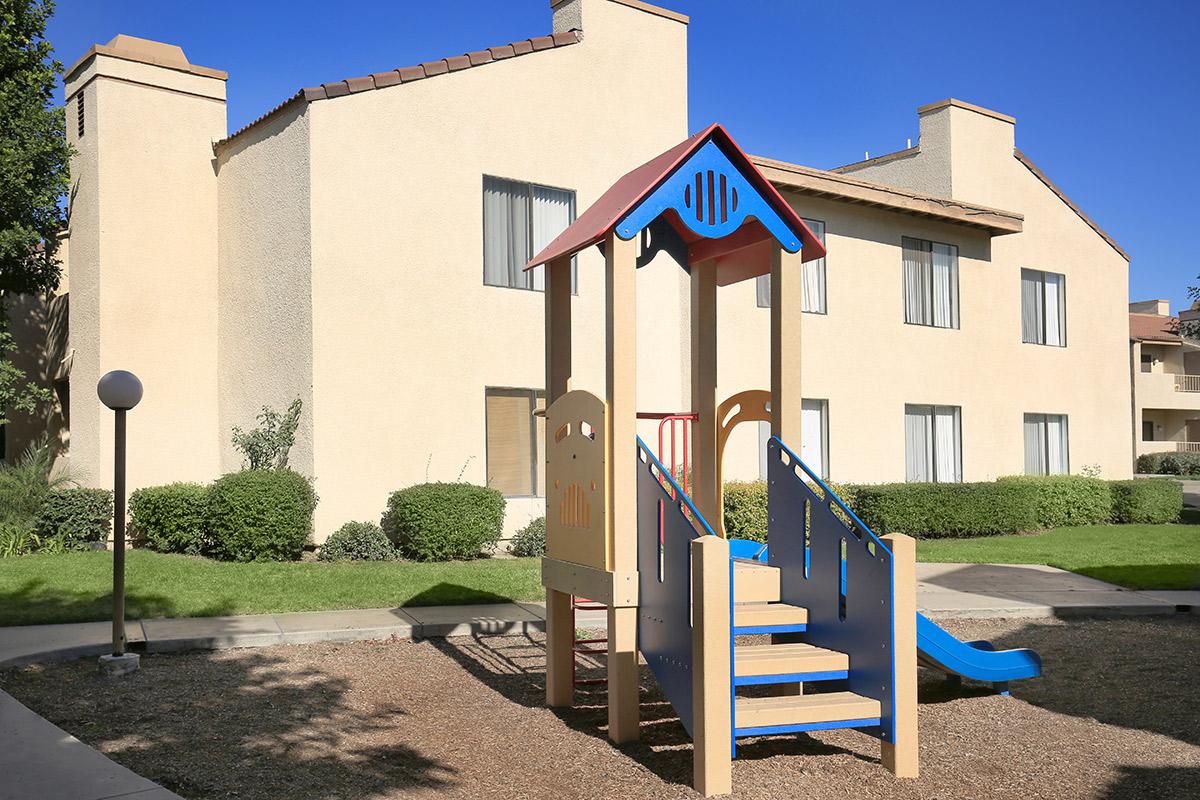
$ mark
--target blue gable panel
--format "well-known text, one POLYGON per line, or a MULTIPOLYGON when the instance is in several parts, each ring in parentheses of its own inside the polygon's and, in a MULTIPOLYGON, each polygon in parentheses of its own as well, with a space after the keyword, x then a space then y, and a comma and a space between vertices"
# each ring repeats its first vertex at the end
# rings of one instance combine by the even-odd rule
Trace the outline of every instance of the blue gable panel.
POLYGON ((703 238, 716 239, 732 234, 750 217, 757 219, 789 253, 801 250, 801 239, 731 162, 714 141, 710 140, 686 160, 656 189, 629 212, 614 228, 622 239, 631 239, 668 209, 675 209, 680 220, 692 231, 703 238))

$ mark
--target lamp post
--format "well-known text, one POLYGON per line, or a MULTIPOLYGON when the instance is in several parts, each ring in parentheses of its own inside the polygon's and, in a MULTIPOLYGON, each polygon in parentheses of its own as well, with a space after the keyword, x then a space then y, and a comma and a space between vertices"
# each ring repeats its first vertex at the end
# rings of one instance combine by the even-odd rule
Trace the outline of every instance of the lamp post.
POLYGON ((126 652, 125 617, 125 479, 126 453, 126 412, 135 407, 142 398, 143 390, 141 382, 133 373, 121 370, 107 372, 98 382, 97 393, 102 403, 115 412, 114 475, 113 501, 114 505, 113 604, 112 654, 100 657, 100 672, 109 675, 122 675, 138 670, 139 655, 126 652))

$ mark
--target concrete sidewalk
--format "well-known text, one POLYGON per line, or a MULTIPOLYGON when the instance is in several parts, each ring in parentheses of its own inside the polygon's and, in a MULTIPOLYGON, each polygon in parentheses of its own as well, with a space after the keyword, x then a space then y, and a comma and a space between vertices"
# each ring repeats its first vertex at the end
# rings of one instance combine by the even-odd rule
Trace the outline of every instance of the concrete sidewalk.
MULTIPOLYGON (((545 628, 545 608, 536 602, 502 604, 329 611, 203 618, 151 619, 127 623, 127 637, 132 650, 153 653, 335 641, 403 639, 540 631, 545 628)), ((918 608, 931 617, 950 618, 1029 618, 1098 615, 1169 614, 1200 607, 1200 592, 1137 592, 1050 567, 1035 565, 951 564, 918 563, 918 608)), ((0 667, 100 655, 110 651, 111 624, 104 622, 0 628, 0 667)), ((587 628, 605 627, 605 612, 579 612, 577 626, 587 628)))

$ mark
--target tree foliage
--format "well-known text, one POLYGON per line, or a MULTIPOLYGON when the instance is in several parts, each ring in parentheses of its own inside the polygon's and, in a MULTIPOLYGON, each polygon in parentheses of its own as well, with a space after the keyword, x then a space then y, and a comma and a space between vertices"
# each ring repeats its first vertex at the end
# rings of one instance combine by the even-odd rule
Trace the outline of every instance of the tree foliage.
POLYGON ((233 428, 232 443, 242 454, 248 469, 283 469, 287 467, 289 451, 294 444, 303 402, 297 397, 283 415, 266 406, 257 417, 260 426, 246 433, 239 427, 233 428))
POLYGON ((59 232, 66 218, 60 202, 68 187, 71 149, 66 140, 64 109, 53 105, 53 96, 62 68, 45 36, 46 23, 53 11, 53 0, 0 0, 0 293, 50 292, 58 286, 60 266, 56 256, 59 232))

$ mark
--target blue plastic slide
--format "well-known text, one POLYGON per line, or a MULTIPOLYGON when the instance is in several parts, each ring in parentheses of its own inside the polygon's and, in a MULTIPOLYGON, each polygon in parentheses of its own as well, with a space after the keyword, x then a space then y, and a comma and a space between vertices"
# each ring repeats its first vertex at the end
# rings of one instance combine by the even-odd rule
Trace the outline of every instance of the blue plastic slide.
POLYGON ((1012 680, 1036 677, 1041 674, 1041 660, 1037 653, 1029 649, 995 650, 993 645, 986 641, 965 642, 958 639, 918 611, 917 618, 917 635, 918 661, 921 665, 937 669, 952 675, 998 684, 998 688, 1005 689, 1003 685, 1012 680))

